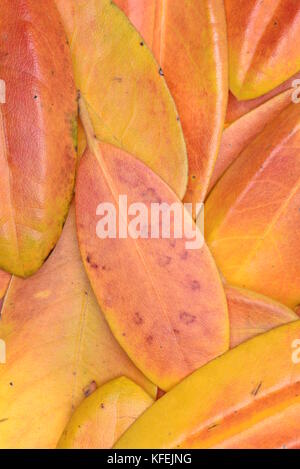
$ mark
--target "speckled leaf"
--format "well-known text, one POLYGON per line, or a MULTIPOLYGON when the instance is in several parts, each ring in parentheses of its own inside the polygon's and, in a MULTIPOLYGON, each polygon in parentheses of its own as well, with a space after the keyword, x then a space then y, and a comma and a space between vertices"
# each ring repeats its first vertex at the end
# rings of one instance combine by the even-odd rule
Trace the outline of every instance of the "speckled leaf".
MULTIPOLYGON (((171 216, 171 237, 161 238, 161 218, 158 238, 150 237, 134 239, 129 236, 101 239, 96 236, 96 227, 101 218, 96 214, 97 208, 101 202, 112 203, 119 218, 119 196, 126 193, 128 208, 134 203, 143 203, 149 211, 151 203, 171 205, 177 201, 181 214, 183 209, 175 194, 161 179, 139 160, 119 149, 110 145, 100 143, 94 138, 92 128, 89 134, 89 148, 82 157, 79 167, 76 188, 76 207, 78 236, 83 261, 96 296, 114 335, 136 365, 155 383, 166 391, 185 376, 211 359, 227 350, 229 345, 229 329, 225 295, 216 266, 206 245, 198 249, 187 249, 186 244, 190 231, 178 239, 174 239, 173 230, 174 220, 171 216)), ((82 107, 82 118, 85 122, 87 116, 82 107)), ((147 218, 148 232, 152 223, 147 218)), ((131 233, 129 224, 124 221, 126 228, 131 233)))
POLYGON ((76 91, 73 79, 70 53, 57 9, 51 0, 39 1, 2 0, 0 7, 0 73, 2 94, 0 108, 0 267, 16 275, 24 277, 34 273, 41 265, 58 240, 71 200, 74 182, 76 157, 75 148, 77 114, 76 91))

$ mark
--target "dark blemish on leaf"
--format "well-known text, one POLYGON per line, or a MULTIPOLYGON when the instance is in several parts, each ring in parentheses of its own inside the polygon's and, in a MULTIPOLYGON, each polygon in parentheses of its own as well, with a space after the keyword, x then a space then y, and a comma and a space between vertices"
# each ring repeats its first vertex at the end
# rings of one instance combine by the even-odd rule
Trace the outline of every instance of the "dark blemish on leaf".
POLYGON ((172 260, 173 259, 169 256, 163 256, 158 259, 158 264, 160 267, 164 267, 170 264, 172 260))
POLYGON ((175 328, 174 330, 173 328, 174 333, 178 335, 180 332, 179 330, 175 328))
POLYGON ((104 409, 105 408, 104 403, 101 403, 100 408, 104 409))
POLYGON ((93 269, 98 269, 98 265, 96 263, 92 263, 90 264, 93 269))
POLYGON ((150 344, 153 342, 153 337, 154 336, 150 335, 146 337, 146 341, 149 345, 150 344))
POLYGON ((36 94, 34 97, 35 101, 38 97, 36 94))
POLYGON ((139 312, 136 312, 134 315, 134 320, 135 324, 140 325, 144 322, 142 317, 139 312))
POLYGON ((100 268, 104 271, 106 270, 106 266, 104 265, 100 268))
POLYGON ((91 261, 90 260, 90 256, 88 256, 87 255, 86 260, 89 264, 91 261))
POLYGON ((119 83, 123 82, 122 81, 122 77, 115 77, 114 76, 113 81, 115 81, 119 83))
POLYGON ((191 285, 191 289, 195 291, 196 290, 200 290, 200 284, 197 280, 193 280, 190 285, 191 285))
POLYGON ((14 386, 13 382, 10 382, 9 384, 11 387, 14 386))
POLYGON ((186 260, 188 257, 188 252, 185 250, 180 256, 180 257, 182 260, 186 260))
POLYGON ((180 117, 178 116, 177 115, 176 120, 179 122, 180 121, 180 117))
POLYGON ((164 75, 162 68, 159 68, 159 73, 161 76, 165 76, 164 75))
POLYGON ((255 396, 257 395, 262 385, 262 380, 254 390, 252 390, 251 394, 255 396))
POLYGON ((181 321, 185 323, 183 324, 189 325, 195 322, 196 318, 196 316, 190 313, 186 312, 184 312, 180 313, 180 317, 179 315, 181 321))
POLYGON ((140 46, 144 46, 144 42, 140 42, 140 46))
POLYGON ((87 397, 91 395, 97 388, 97 385, 95 381, 91 381, 91 383, 87 386, 84 388, 83 389, 83 393, 85 397, 87 397))
POLYGON ((124 333, 123 331, 122 336, 124 336, 125 338, 126 334, 125 331, 124 333))
POLYGON ((194 176, 193 174, 191 177, 192 180, 195 180, 196 178, 195 174, 194 176))

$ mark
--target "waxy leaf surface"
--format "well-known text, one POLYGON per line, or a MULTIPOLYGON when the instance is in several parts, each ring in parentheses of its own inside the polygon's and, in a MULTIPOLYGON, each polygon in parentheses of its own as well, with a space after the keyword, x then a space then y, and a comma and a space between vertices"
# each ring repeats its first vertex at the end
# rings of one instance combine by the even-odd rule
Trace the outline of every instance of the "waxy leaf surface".
POLYGON ((227 300, 231 334, 230 343, 231 348, 236 346, 257 335, 282 325, 299 319, 297 314, 292 310, 281 304, 267 297, 248 290, 229 286, 225 286, 225 291, 227 300))
POLYGON ((300 448, 300 348, 295 348, 300 336, 300 320, 282 326, 248 341, 231 350, 198 370, 153 404, 125 433, 115 445, 115 449, 136 448, 190 448, 300 448))
POLYGON ((228 35, 229 63, 230 88, 233 94, 240 100, 252 99, 265 94, 280 85, 300 70, 300 6, 298 0, 225 0, 228 35))
POLYGON ((74 211, 72 207, 63 232, 54 251, 39 272, 27 280, 13 278, 4 302, 0 324, 0 338, 5 341, 7 354, 5 365, 0 364, 0 448, 55 448, 58 441, 74 410, 96 385, 101 385, 114 378, 126 375, 145 388, 154 397, 157 390, 135 367, 113 337, 106 323, 93 294, 82 264, 76 238, 75 219, 74 211))
POLYGON ((299 84, 300 74, 299 72, 279 86, 267 93, 257 98, 249 100, 244 100, 240 101, 234 97, 234 96, 230 91, 229 93, 227 109, 226 116, 226 123, 231 123, 251 111, 260 106, 268 101, 271 103, 268 106, 276 107, 279 103, 276 99, 271 100, 278 95, 283 94, 284 91, 291 90, 291 97, 299 98, 300 93, 299 88, 299 84))
POLYGON ((293 90, 287 90, 244 115, 227 127, 224 131, 222 137, 220 149, 210 183, 208 193, 232 162, 235 160, 242 151, 265 127, 265 126, 281 113, 281 111, 291 104, 291 101, 293 90))
POLYGON ((74 412, 58 444, 58 448, 63 449, 110 449, 135 420, 153 403, 153 399, 139 386, 129 379, 125 377, 119 377, 105 384, 84 400, 74 412))
POLYGON ((34 1, 2 0, 0 8, 0 71, 2 96, 0 110, 0 268, 22 277, 32 274, 40 267, 59 238, 71 200, 74 182, 76 157, 75 153, 77 118, 76 91, 73 79, 70 53, 59 14, 53 2, 48 0, 44 2, 34 1))
POLYGON ((206 238, 218 265, 227 282, 233 285, 247 288, 271 297, 292 308, 300 303, 299 247, 300 239, 300 219, 299 214, 300 194, 300 108, 297 104, 290 104, 277 118, 273 120, 241 154, 230 167, 216 185, 206 202, 205 220, 206 238))
POLYGON ((62 17, 69 40, 72 54, 76 85, 86 101, 89 113, 98 139, 122 148, 141 159, 166 181, 181 199, 186 191, 187 179, 187 160, 186 149, 176 107, 157 63, 141 37, 123 13, 109 0, 55 0, 62 17))
POLYGON ((143 37, 153 52, 163 72, 176 104, 181 122, 187 146, 189 165, 189 180, 187 193, 185 199, 189 202, 201 202, 204 198, 217 154, 224 122, 227 100, 228 87, 227 68, 227 44, 225 14, 223 0, 115 0, 116 4, 124 11, 143 37))
MULTIPOLYGON (((179 224, 171 215, 170 236, 162 237, 162 218, 156 223, 151 224, 152 204, 160 205, 176 203, 183 217, 183 207, 174 193, 161 179, 139 160, 119 149, 99 142, 91 137, 88 149, 80 161, 76 186, 76 202, 77 226, 80 248, 84 264, 98 301, 115 336, 130 357, 146 376, 163 390, 167 390, 195 369, 227 350, 229 346, 229 329, 226 300, 217 268, 207 247, 202 241, 197 249, 187 249, 186 242, 189 237, 196 237, 192 233, 192 221, 189 213, 184 213, 190 224, 190 229, 184 231, 178 239, 174 238, 174 224, 179 224), (114 237, 100 239, 96 233, 98 222, 103 223, 104 217, 100 218, 102 201, 114 207, 116 218, 121 219, 114 237), (129 217, 119 206, 119 195, 127 195, 127 206, 131 211, 129 217), (134 214, 138 215, 141 206, 147 210, 146 217, 136 220, 134 214), (138 231, 144 233, 144 238, 132 233, 134 223, 139 225, 138 231), (152 226, 159 230, 157 237, 151 237, 152 226), (124 234, 120 233, 120 225, 124 234)), ((114 214, 110 213, 110 223, 114 223, 114 214)))

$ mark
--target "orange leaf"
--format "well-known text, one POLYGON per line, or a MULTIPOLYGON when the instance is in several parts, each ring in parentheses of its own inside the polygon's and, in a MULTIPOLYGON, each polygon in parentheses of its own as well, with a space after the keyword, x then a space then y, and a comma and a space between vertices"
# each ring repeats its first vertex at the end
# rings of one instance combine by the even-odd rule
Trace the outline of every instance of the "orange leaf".
POLYGON ((148 44, 161 67, 178 109, 187 146, 189 162, 189 180, 188 189, 185 199, 189 202, 201 202, 204 198, 217 154, 224 122, 224 117, 226 109, 228 88, 227 77, 227 44, 225 15, 223 1, 217 0, 202 0, 197 2, 188 0, 115 0, 116 4, 123 9, 148 44))
POLYGON ((251 111, 260 106, 268 101, 271 101, 269 106, 273 103, 274 107, 276 106, 277 100, 271 100, 273 98, 287 90, 296 91, 295 96, 299 98, 299 92, 295 89, 299 86, 298 82, 293 82, 300 79, 300 74, 299 72, 279 86, 267 93, 258 98, 253 99, 249 100, 243 100, 241 101, 237 100, 231 92, 229 92, 228 103, 226 117, 226 123, 231 123, 251 111))
POLYGON ((156 389, 135 367, 113 337, 100 311, 83 268, 77 244, 74 211, 72 207, 59 242, 53 253, 37 274, 25 280, 14 277, 10 285, 3 308, 0 324, 0 338, 6 342, 7 357, 5 366, 0 364, 0 448, 54 448, 74 410, 92 390, 95 384, 100 385, 111 379, 125 375, 137 382, 155 397, 156 389))
POLYGON ((269 0, 265 1, 251 0, 225 0, 228 34, 230 90, 240 100, 252 99, 264 95, 284 82, 300 70, 300 13, 298 0, 269 0))
MULTIPOLYGON (((83 101, 80 102, 81 116, 88 134, 89 148, 80 161, 76 187, 76 206, 78 235, 81 252, 85 267, 99 303, 116 338, 134 362, 150 380, 167 390, 192 371, 229 348, 229 329, 225 295, 215 264, 205 243, 200 249, 186 249, 187 234, 177 240, 173 237, 145 238, 120 237, 116 232, 116 238, 99 239, 96 234, 97 224, 100 220, 96 212, 100 203, 104 201, 114 206, 117 219, 119 215, 118 199, 120 195, 126 194, 128 207, 135 203, 142 203, 149 211, 151 203, 179 204, 180 214, 183 208, 173 192, 160 178, 141 162, 118 148, 99 143, 93 136, 93 130, 89 128, 88 118, 83 101)), ((170 230, 173 234, 173 219, 170 230)), ((123 221, 127 228, 130 224, 123 221)))
POLYGON ((16 0, 1 0, 0 30, 2 35, 1 44, 0 76, 1 80, 0 130, 0 172, 1 176, 0 193, 0 268, 23 277, 33 274, 41 265, 59 238, 71 200, 74 182, 76 157, 75 153, 77 118, 76 90, 73 80, 70 53, 58 13, 52 1, 38 2, 34 0, 23 2, 16 0))
POLYGON ((168 183, 181 199, 186 191, 187 179, 187 155, 181 127, 175 105, 159 68, 151 52, 123 13, 109 0, 55 0, 61 15, 70 42, 76 85, 85 99, 97 138, 102 141, 115 145, 135 155, 148 165, 168 183))
POLYGON ((218 265, 228 283, 253 290, 271 297, 292 308, 299 304, 300 292, 299 262, 300 224, 299 210, 300 204, 300 107, 296 104, 290 104, 275 120, 268 124, 264 130, 241 154, 230 167, 214 188, 207 200, 206 207, 206 238, 218 265))
POLYGON ((264 296, 248 290, 229 286, 225 286, 225 291, 227 300, 230 323, 231 335, 231 348, 236 346, 245 341, 257 335, 289 322, 299 319, 297 314, 283 305, 264 296))
POLYGON ((294 90, 287 90, 244 115, 226 128, 223 133, 220 149, 213 173, 210 183, 208 192, 212 189, 218 180, 230 165, 238 156, 245 147, 263 130, 267 123, 272 121, 279 113, 291 103, 291 97, 294 90))

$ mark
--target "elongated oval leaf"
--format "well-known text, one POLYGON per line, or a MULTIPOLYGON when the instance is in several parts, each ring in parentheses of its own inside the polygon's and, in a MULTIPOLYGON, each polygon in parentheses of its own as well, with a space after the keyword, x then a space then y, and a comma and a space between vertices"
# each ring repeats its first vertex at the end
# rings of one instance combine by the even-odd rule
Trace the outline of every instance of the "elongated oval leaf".
POLYGON ((139 386, 129 379, 125 377, 120 377, 105 384, 98 389, 91 395, 85 399, 75 411, 70 420, 59 442, 58 448, 63 449, 110 449, 114 444, 138 417, 153 403, 153 399, 139 386))
POLYGON ((270 0, 266 1, 256 0, 225 0, 228 32, 229 62, 230 89, 238 99, 253 99, 266 93, 278 86, 300 70, 300 12, 298 0, 270 0))
POLYGON ((224 122, 224 117, 226 109, 228 86, 227 79, 227 44, 225 14, 223 1, 217 0, 116 0, 115 3, 125 12, 141 34, 153 52, 162 69, 168 85, 176 103, 182 125, 187 147, 189 163, 189 180, 188 189, 185 199, 190 202, 201 202, 204 198, 217 154, 224 122))
POLYGON ((220 149, 210 183, 208 192, 212 189, 218 180, 226 170, 239 155, 250 143, 265 127, 270 122, 278 116, 282 110, 286 108, 292 102, 291 99, 293 90, 287 90, 244 115, 226 128, 223 133, 220 149))
POLYGON ((299 349, 294 347, 300 336, 300 320, 290 324, 282 326, 246 342, 230 351, 198 370, 153 404, 127 431, 115 445, 115 449, 136 448, 283 448, 300 447, 300 370, 299 349))
POLYGON ((74 211, 72 208, 58 244, 53 253, 38 273, 26 280, 13 278, 6 296, 0 324, 0 338, 5 341, 7 353, 6 364, 0 366, 0 448, 54 448, 74 410, 93 388, 94 384, 101 385, 107 381, 125 374, 141 385, 154 397, 157 390, 133 365, 113 337, 100 311, 83 268, 76 240, 75 219, 74 211))
MULTIPOLYGON (((174 225, 179 226, 180 222, 174 220, 175 216, 170 216, 170 234, 162 238, 162 217, 159 222, 159 233, 151 238, 152 226, 158 228, 158 224, 148 219, 152 203, 161 208, 168 203, 167 208, 176 203, 182 216, 182 205, 174 193, 161 179, 139 160, 119 149, 96 141, 91 130, 89 134, 89 148, 82 158, 79 166, 76 187, 76 205, 78 237, 83 261, 96 296, 114 335, 136 365, 156 384, 162 389, 167 390, 192 371, 229 348, 229 329, 225 295, 216 267, 206 245, 201 243, 197 249, 187 249, 186 242, 192 231, 181 233, 178 239, 174 238, 174 225), (95 213, 103 210, 102 201, 113 207, 110 223, 114 223, 114 212, 117 218, 121 217, 121 225, 125 227, 124 235, 111 231, 111 235, 105 239, 96 235, 97 225, 105 222, 95 213), (142 231, 148 223, 147 233, 141 237, 132 234, 131 220, 135 219, 129 216, 126 223, 124 211, 119 206, 119 197, 126 194, 128 207, 134 210, 142 205, 147 211, 146 219, 140 220, 142 231)), ((82 119, 86 120, 86 114, 82 108, 82 119)))
POLYGON ((73 80, 70 53, 59 15, 52 1, 38 2, 34 0, 23 2, 15 0, 2 0, 0 8, 0 68, 1 88, 0 121, 0 267, 19 276, 25 277, 35 272, 41 265, 57 241, 67 214, 73 191, 76 155, 75 149, 77 113, 76 92, 73 80))
POLYGON ((269 296, 292 308, 299 304, 300 296, 299 258, 300 254, 298 247, 300 242, 299 217, 300 192, 299 188, 300 176, 300 107, 296 104, 291 104, 245 149, 220 180, 211 193, 206 204, 206 238, 220 269, 228 282, 233 285, 247 288, 269 296))
POLYGON ((299 319, 297 314, 292 310, 281 304, 269 298, 251 291, 244 289, 229 286, 225 286, 225 291, 227 300, 230 323, 231 337, 229 346, 234 347, 257 335, 282 325, 299 319))
POLYGON ((76 84, 86 101, 96 134, 99 139, 117 146, 135 155, 147 164, 165 180, 182 199, 185 192, 187 181, 187 158, 184 140, 176 108, 159 67, 148 48, 126 17, 110 0, 55 0, 61 14, 71 46, 76 84))

